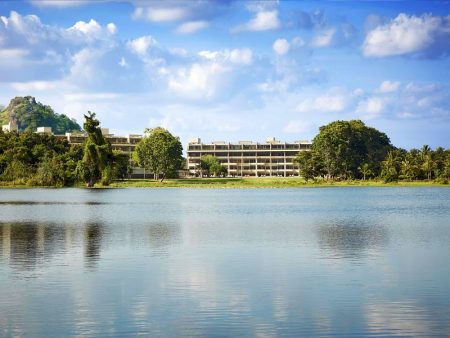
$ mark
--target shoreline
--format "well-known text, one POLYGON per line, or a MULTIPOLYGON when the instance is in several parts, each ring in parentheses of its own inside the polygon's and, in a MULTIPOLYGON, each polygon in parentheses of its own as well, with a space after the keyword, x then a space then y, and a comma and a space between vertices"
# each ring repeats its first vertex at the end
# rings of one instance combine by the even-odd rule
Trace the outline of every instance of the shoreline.
MULTIPOLYGON (((199 178, 177 179, 167 179, 162 182, 149 179, 132 179, 112 182, 109 186, 96 185, 93 189, 139 188, 194 188, 215 189, 219 188, 226 189, 251 189, 270 188, 274 189, 293 188, 319 188, 342 187, 450 187, 450 185, 432 181, 403 181, 384 183, 383 181, 371 180, 325 181, 307 182, 300 178, 281 178, 271 177, 269 178, 199 178)), ((82 185, 76 185, 69 187, 39 186, 32 186, 21 184, 15 185, 14 183, 0 182, 0 189, 23 189, 44 188, 49 189, 72 188, 80 188, 89 189, 82 185)))

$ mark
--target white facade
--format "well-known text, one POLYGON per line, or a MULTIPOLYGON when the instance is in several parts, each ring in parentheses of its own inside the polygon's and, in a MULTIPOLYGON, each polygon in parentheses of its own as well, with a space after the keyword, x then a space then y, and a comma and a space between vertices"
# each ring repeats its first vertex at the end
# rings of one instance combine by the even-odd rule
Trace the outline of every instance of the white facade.
POLYGON ((228 176, 234 177, 259 176, 281 176, 286 177, 299 175, 299 171, 293 160, 300 151, 308 151, 311 147, 311 141, 280 142, 273 138, 268 138, 266 143, 260 143, 249 141, 240 141, 237 143, 227 143, 223 141, 217 141, 209 143, 201 143, 201 139, 193 139, 188 143, 187 154, 187 163, 190 176, 195 176, 199 175, 199 166, 202 156, 208 155, 212 155, 218 158, 219 162, 226 167, 228 176))

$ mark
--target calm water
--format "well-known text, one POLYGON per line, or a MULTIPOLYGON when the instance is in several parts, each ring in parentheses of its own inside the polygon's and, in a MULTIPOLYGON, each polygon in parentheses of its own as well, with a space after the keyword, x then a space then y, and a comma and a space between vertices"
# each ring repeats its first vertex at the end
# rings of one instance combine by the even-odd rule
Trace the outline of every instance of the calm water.
POLYGON ((0 336, 4 337, 199 336, 356 336, 450 336, 450 188, 316 188, 312 189, 258 189, 250 190, 214 189, 129 189, 105 190, 59 189, 0 190, 0 336))

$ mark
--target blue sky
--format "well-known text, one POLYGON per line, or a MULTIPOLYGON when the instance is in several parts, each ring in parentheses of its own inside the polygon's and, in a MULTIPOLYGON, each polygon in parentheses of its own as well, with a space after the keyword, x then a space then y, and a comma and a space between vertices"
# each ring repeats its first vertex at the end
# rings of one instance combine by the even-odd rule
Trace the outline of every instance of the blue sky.
POLYGON ((450 2, 441 1, 338 1, 330 2, 308 1, 104 1, 0 1, 0 104, 6 105, 14 96, 33 95, 40 102, 51 105, 57 113, 64 113, 82 122, 82 116, 87 110, 96 111, 103 125, 116 134, 141 133, 148 127, 163 126, 186 142, 190 137, 200 137, 204 141, 222 140, 229 141, 248 140, 263 141, 271 135, 286 141, 313 139, 321 125, 339 119, 359 119, 387 133, 394 145, 409 148, 424 145, 450 147, 450 2))

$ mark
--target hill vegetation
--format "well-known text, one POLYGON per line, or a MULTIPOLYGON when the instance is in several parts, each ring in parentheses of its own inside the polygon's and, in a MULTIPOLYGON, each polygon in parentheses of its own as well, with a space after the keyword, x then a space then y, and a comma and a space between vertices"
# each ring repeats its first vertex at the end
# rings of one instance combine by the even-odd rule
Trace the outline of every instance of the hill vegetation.
POLYGON ((63 114, 56 114, 51 107, 36 101, 35 97, 29 96, 24 97, 16 97, 10 101, 9 105, 5 109, 1 109, 0 118, 0 124, 2 125, 6 124, 11 120, 15 120, 20 131, 26 131, 35 132, 37 128, 42 126, 51 127, 53 132, 56 134, 63 134, 67 132, 81 131, 81 127, 75 120, 70 118, 63 114))

